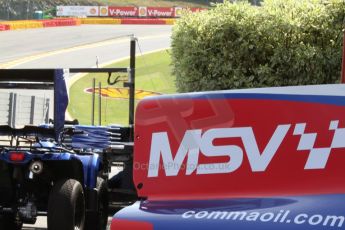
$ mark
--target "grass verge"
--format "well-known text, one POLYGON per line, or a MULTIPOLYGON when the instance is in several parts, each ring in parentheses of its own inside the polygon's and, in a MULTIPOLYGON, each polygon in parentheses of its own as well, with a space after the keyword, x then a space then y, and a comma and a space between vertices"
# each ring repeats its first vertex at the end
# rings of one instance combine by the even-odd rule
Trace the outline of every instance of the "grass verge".
MULTIPOLYGON (((128 124, 128 99, 121 99, 121 97, 126 97, 127 92, 117 88, 122 88, 123 82, 120 82, 114 85, 109 85, 107 81, 108 79, 108 74, 87 74, 72 84, 69 91, 69 101, 68 111, 72 117, 78 119, 80 123, 86 125, 91 124, 92 98, 92 94, 84 91, 88 88, 92 88, 92 82, 94 77, 96 80, 96 89, 100 81, 102 88, 102 94, 104 95, 101 100, 101 117, 102 125, 117 124, 128 124), (106 93, 117 97, 117 99, 114 98, 106 97, 106 93)), ((175 82, 175 78, 171 73, 171 62, 169 50, 165 50, 136 57, 136 90, 150 91, 164 94, 176 92, 175 82)), ((106 67, 129 67, 129 59, 114 63, 106 67)), ((98 114, 98 95, 96 92, 95 113, 95 124, 98 124, 99 117, 98 114)), ((119 76, 127 79, 127 75, 114 75, 110 78, 112 80, 119 76)))

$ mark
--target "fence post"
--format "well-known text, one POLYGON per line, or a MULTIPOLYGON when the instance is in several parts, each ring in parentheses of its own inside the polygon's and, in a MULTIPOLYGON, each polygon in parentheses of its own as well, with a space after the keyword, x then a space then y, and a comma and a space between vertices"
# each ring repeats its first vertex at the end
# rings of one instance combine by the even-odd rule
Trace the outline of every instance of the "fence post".
POLYGON ((35 108, 35 96, 31 96, 31 101, 30 116, 30 124, 34 124, 34 120, 35 108))
POLYGON ((13 93, 10 93, 10 97, 9 110, 9 122, 8 120, 9 126, 10 126, 14 128, 16 124, 16 110, 17 98, 17 94, 13 93))
POLYGON ((14 93, 10 93, 9 98, 8 113, 8 125, 11 126, 12 124, 12 113, 13 107, 14 93))
POLYGON ((344 30, 343 37, 343 44, 342 59, 341 75, 341 83, 345 83, 345 32, 344 30))
POLYGON ((46 109, 45 119, 45 123, 48 124, 49 120, 49 113, 50 103, 50 99, 48 98, 47 97, 45 101, 46 103, 46 107, 43 109, 46 109))
POLYGON ((98 114, 99 121, 98 123, 100 127, 101 125, 101 117, 102 119, 101 110, 101 102, 102 96, 101 92, 102 90, 101 86, 101 82, 99 82, 98 89, 99 99, 98 114))
POLYGON ((92 85, 92 100, 91 104, 92 102, 91 108, 92 112, 91 110, 91 125, 94 126, 94 118, 95 102, 95 89, 96 91, 95 86, 95 78, 93 78, 92 85))

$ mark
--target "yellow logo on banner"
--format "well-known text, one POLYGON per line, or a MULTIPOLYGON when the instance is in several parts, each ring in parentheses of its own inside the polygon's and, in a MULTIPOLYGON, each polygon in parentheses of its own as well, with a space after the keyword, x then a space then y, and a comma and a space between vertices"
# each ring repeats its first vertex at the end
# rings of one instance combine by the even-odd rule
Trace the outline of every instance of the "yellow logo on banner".
POLYGON ((147 8, 145 7, 139 7, 139 16, 142 17, 146 17, 147 15, 147 8))
POLYGON ((183 8, 181 7, 175 7, 175 17, 181 17, 182 15, 183 8))
MULTIPOLYGON (((128 88, 101 88, 101 92, 100 93, 98 88, 96 88, 95 91, 96 95, 97 94, 101 93, 101 96, 104 97, 118 99, 128 99, 129 97, 129 92, 128 88)), ((161 95, 160 93, 150 91, 140 90, 135 90, 135 98, 136 100, 140 100, 148 96, 152 96, 161 95)), ((86 88, 84 91, 87 93, 92 93, 94 89, 90 88, 86 88)))
POLYGON ((100 11, 101 12, 101 16, 107 16, 108 12, 107 8, 103 7, 102 7, 100 11))

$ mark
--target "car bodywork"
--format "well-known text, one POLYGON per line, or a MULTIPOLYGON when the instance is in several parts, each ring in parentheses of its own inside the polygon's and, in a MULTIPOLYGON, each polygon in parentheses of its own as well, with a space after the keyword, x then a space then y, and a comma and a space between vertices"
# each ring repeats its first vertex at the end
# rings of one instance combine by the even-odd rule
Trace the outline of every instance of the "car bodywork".
POLYGON ((136 112, 134 160, 133 168, 134 182, 140 199, 134 204, 119 211, 113 217, 111 229, 241 229, 345 229, 344 183, 341 183, 345 172, 344 164, 345 132, 345 84, 329 85, 299 86, 194 93, 154 97, 145 99, 139 103, 136 112))

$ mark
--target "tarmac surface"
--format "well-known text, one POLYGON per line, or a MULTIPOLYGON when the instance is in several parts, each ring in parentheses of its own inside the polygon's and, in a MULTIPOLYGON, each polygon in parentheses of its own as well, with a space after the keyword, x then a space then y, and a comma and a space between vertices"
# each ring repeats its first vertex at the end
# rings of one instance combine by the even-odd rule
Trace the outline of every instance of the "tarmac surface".
POLYGON ((124 58, 129 56, 130 35, 133 35, 138 38, 137 53, 139 55, 143 53, 161 49, 165 49, 170 47, 170 39, 172 28, 170 25, 83 25, 71 27, 60 27, 40 29, 6 31, 0 32, 0 68, 70 68, 74 67, 83 68, 95 66, 97 59, 99 64, 106 63, 118 59, 124 58))

